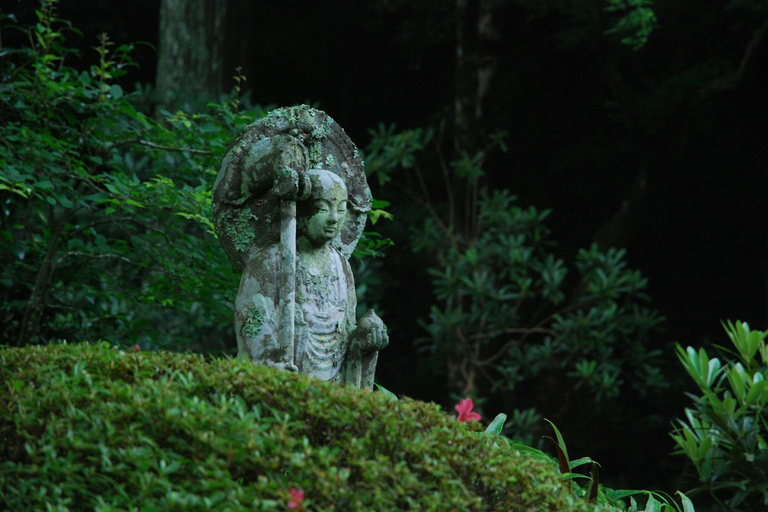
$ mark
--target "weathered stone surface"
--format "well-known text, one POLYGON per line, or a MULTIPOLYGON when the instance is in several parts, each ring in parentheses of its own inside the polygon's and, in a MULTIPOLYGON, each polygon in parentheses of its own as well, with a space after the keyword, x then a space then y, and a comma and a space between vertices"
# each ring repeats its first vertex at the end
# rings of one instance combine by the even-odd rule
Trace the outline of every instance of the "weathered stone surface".
MULTIPOLYGON (((358 150, 342 128, 324 112, 304 106, 276 109, 266 117, 248 126, 238 134, 225 155, 219 175, 214 186, 214 222, 219 239, 231 260, 242 270, 248 257, 245 247, 274 245, 279 239, 279 197, 276 191, 271 191, 276 176, 281 173, 289 180, 288 161, 293 160, 294 170, 309 169, 326 169, 342 177, 348 190, 349 212, 340 237, 332 243, 348 260, 363 230, 372 199, 358 150), (242 228, 250 223, 250 231, 242 228)), ((302 191, 306 184, 297 182, 296 186, 302 191)))
POLYGON ((230 258, 243 274, 235 306, 235 324, 239 355, 260 363, 309 374, 325 380, 350 382, 361 387, 372 387, 378 351, 388 343, 386 328, 380 318, 371 310, 357 323, 355 317, 356 300, 353 276, 348 261, 362 233, 371 202, 371 196, 357 149, 341 128, 327 114, 305 106, 280 109, 242 131, 229 148, 214 186, 214 223, 219 240, 230 258))

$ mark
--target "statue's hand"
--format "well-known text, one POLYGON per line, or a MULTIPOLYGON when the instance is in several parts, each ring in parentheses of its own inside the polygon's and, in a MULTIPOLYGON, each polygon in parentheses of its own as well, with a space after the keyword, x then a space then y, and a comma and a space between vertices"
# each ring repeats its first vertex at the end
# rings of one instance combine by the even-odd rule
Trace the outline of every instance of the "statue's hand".
POLYGON ((361 318, 353 335, 353 346, 358 352, 363 353, 380 350, 386 347, 389 343, 389 339, 386 327, 381 318, 377 316, 373 310, 371 309, 361 318))
POLYGON ((302 200, 308 198, 311 191, 311 184, 308 175, 302 170, 298 170, 286 165, 278 168, 276 172, 273 189, 276 195, 282 199, 295 200, 302 200))
POLYGON ((291 362, 274 362, 269 364, 269 366, 283 370, 287 371, 298 372, 298 369, 296 365, 291 362))
POLYGON ((309 197, 311 187, 309 179, 305 171, 307 164, 304 147, 299 140, 289 135, 275 136, 275 145, 273 165, 274 175, 273 191, 280 199, 295 200, 303 200, 309 197))

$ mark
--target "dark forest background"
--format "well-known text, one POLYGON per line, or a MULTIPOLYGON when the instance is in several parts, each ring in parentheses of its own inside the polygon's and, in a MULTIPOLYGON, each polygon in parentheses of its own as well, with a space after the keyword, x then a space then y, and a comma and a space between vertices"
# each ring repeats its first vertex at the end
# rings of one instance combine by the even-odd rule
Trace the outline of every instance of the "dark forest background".
MULTIPOLYGON (((686 470, 681 457, 668 457, 673 447, 667 431, 686 405, 688 386, 674 356, 674 344, 705 346, 724 343, 721 321, 741 319, 760 329, 768 323, 768 210, 766 206, 768 146, 768 3, 755 0, 670 0, 646 5, 655 13, 656 24, 621 26, 621 13, 604 10, 607 4, 597 0, 317 1, 258 2, 249 0, 62 0, 57 13, 83 32, 69 41, 82 52, 70 65, 84 69, 96 61, 97 34, 105 32, 118 44, 139 42, 132 54, 138 66, 118 80, 125 91, 139 90, 146 112, 197 108, 242 85, 245 106, 284 106, 307 103, 331 114, 361 149, 368 148, 379 126, 395 124, 398 130, 445 127, 445 153, 481 150, 494 132, 505 131, 507 150, 484 153, 481 191, 510 190, 519 205, 553 210, 547 221, 556 256, 570 262, 581 247, 626 248, 626 263, 647 277, 650 303, 666 320, 646 341, 649 350, 659 350, 669 390, 645 400, 622 396, 623 408, 595 412, 588 422, 557 414, 556 393, 538 407, 545 417, 555 417, 575 456, 588 455, 603 463, 604 479, 615 485, 679 488, 686 470)), ((361 277, 390 331, 391 346, 380 354, 377 381, 395 393, 451 405, 458 391, 432 376, 414 340, 427 335, 418 320, 427 318, 435 298, 427 269, 435 263, 413 249, 412 228, 428 215, 396 185, 405 179, 395 174, 386 184, 370 176, 374 197, 388 201, 393 220, 378 222, 374 229, 395 242, 361 277)), ((20 25, 34 20, 35 1, 2 0, 2 13, 13 13, 20 25)), ((489 401, 482 412, 491 419, 503 402, 489 401)), ((2 45, 12 46, 23 39, 5 30, 2 45)), ((429 181, 437 202, 444 200, 437 181, 429 181)), ((228 332, 227 326, 207 330, 208 335, 228 332)))

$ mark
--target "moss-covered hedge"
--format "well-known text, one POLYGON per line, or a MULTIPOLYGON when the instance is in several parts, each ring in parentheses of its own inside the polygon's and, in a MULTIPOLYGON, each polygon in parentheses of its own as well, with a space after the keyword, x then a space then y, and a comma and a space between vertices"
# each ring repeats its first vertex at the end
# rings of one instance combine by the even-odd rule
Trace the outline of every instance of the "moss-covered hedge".
POLYGON ((384 394, 324 383, 304 376, 273 370, 230 358, 206 362, 200 356, 171 353, 122 352, 104 345, 80 344, 0 350, 0 510, 288 510, 289 488, 302 489, 305 510, 505 510, 586 510, 590 508, 575 498, 550 463, 517 452, 504 444, 495 447, 489 437, 429 404, 411 400, 391 401, 384 394))

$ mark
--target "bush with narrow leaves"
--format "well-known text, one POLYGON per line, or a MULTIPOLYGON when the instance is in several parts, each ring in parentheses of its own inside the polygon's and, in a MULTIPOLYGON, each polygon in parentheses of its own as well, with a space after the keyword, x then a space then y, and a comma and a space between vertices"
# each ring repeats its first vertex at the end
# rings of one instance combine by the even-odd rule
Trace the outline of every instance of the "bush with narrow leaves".
POLYGON ((766 342, 768 331, 751 330, 747 323, 729 321, 723 326, 735 350, 727 350, 727 360, 709 356, 704 348, 698 349, 677 347, 678 357, 700 391, 700 395, 690 395, 694 406, 685 409, 685 419, 678 420, 672 436, 680 453, 686 455, 694 465, 700 485, 693 492, 705 492, 720 506, 716 510, 759 511, 768 509, 768 399, 768 346, 766 342))

